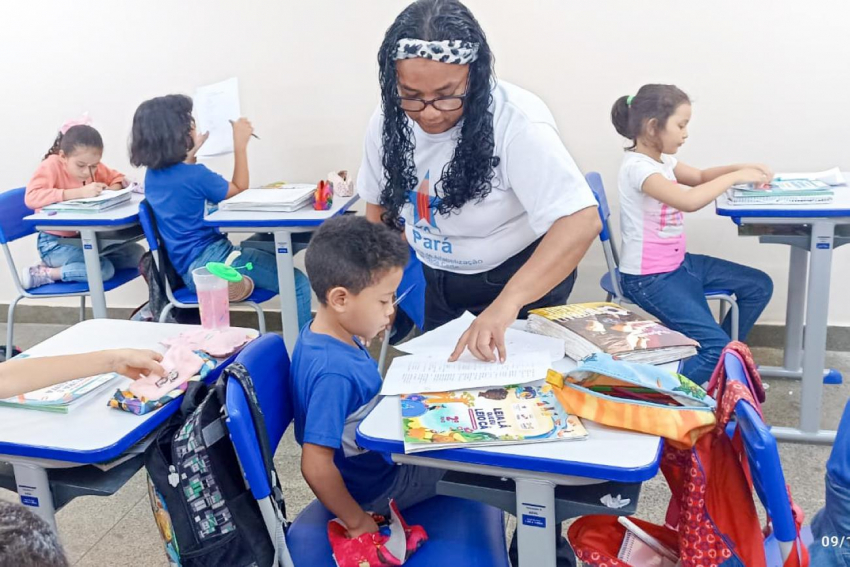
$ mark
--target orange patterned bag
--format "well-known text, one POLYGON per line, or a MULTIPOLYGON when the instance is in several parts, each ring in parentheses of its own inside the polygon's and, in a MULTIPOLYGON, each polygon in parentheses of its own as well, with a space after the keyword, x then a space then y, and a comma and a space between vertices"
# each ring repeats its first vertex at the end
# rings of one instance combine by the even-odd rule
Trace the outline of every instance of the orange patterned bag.
POLYGON ((715 423, 715 401, 699 386, 680 374, 669 372, 655 366, 617 361, 607 354, 597 353, 587 358, 574 370, 563 377, 550 370, 549 381, 557 386, 562 382, 563 386, 554 388, 556 396, 568 412, 605 425, 657 435, 666 439, 679 448, 690 448, 703 433, 711 430, 715 423))

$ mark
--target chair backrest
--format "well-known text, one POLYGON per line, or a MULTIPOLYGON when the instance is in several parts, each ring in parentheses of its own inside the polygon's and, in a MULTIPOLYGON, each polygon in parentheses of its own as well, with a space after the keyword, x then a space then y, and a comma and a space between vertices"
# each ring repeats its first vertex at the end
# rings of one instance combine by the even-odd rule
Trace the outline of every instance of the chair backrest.
POLYGON ((425 288, 426 284, 421 263, 411 247, 409 262, 405 268, 401 282, 398 289, 399 294, 408 293, 399 303, 399 307, 404 310, 418 328, 423 330, 424 324, 425 288))
POLYGON ((180 289, 183 283, 175 280, 175 285, 172 285, 172 280, 169 274, 174 273, 164 247, 159 247, 160 237, 151 205, 144 199, 139 206, 139 214, 140 224, 157 268, 162 274, 165 287, 166 296, 169 302, 176 305, 181 305, 174 296, 174 288, 180 289))
POLYGON ((152 252, 156 252, 158 249, 158 236, 152 216, 150 207, 147 201, 141 201, 139 208, 139 215, 140 223, 147 241, 149 248, 152 252))
POLYGON ((603 250, 615 301, 619 302, 623 300, 622 288, 620 284, 618 264, 619 259, 615 243, 612 237, 609 221, 610 215, 610 210, 601 175, 597 172, 588 172, 585 177, 598 203, 598 212, 602 225, 599 237, 603 250))
MULTIPOLYGON (((754 407, 742 399, 735 406, 736 425, 741 431, 754 485, 757 493, 772 523, 775 537, 781 542, 792 542, 796 539, 797 533, 780 459, 776 440, 754 407)), ((745 371, 739 358, 728 352, 723 359, 728 380, 738 381, 746 385, 745 371)))
POLYGON ((609 226, 610 209, 601 175, 597 172, 590 172, 585 175, 586 180, 592 191, 598 203, 598 211, 600 219, 602 223, 602 229, 600 233, 600 241, 607 242, 611 236, 609 226))
MULTIPOLYGON (((276 334, 265 334, 248 344, 235 360, 244 366, 251 377, 265 423, 270 452, 273 454, 293 417, 289 385, 290 360, 283 339, 276 334)), ((259 438, 248 404, 245 391, 237 381, 229 381, 226 392, 227 426, 233 444, 254 497, 258 500, 268 497, 271 492, 259 444, 259 438)))
POLYGON ((23 221, 24 217, 31 215, 34 211, 28 208, 25 203, 25 188, 21 187, 0 193, 0 244, 7 244, 21 238, 32 234, 36 232, 33 224, 27 221, 23 221))

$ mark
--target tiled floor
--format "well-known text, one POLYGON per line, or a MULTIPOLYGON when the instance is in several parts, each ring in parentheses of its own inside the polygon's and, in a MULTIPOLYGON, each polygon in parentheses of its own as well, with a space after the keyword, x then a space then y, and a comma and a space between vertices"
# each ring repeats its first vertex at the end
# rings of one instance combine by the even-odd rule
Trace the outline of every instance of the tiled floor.
MULTIPOLYGON (((83 497, 72 502, 57 514, 58 526, 71 563, 80 566, 167 566, 156 527, 152 519, 143 474, 139 473, 115 495, 109 498, 83 497)), ((824 465, 829 453, 829 447, 783 444, 780 448, 786 479, 792 488, 795 499, 809 518, 823 505, 824 485, 823 481, 824 465)), ((289 431, 275 455, 276 468, 280 475, 290 517, 294 517, 313 497, 300 475, 300 450, 289 431)), ((769 423, 794 426, 799 410, 799 383, 782 380, 771 380, 765 412, 769 423)), ((669 495, 664 479, 660 475, 644 485, 638 512, 639 516, 653 522, 662 522, 669 495)), ((850 394, 850 382, 839 386, 825 386, 822 427, 835 428, 850 394)), ((61 330, 62 326, 16 325, 17 344, 27 348, 61 330)), ((850 377, 850 352, 829 352, 827 358, 828 365, 841 370, 850 377)), ((775 349, 755 349, 756 360, 762 364, 778 364, 782 353, 775 349)), ((0 498, 14 499, 16 494, 0 491, 0 498)))

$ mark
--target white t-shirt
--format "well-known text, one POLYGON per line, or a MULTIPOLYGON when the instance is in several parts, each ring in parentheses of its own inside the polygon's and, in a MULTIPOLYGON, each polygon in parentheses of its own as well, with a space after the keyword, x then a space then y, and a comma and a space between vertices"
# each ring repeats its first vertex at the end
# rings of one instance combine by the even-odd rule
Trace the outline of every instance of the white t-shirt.
POLYGON ((680 211, 661 202, 643 192, 642 187, 648 177, 657 173, 672 181, 677 182, 674 172, 677 162, 673 156, 663 154, 661 163, 642 153, 627 151, 619 171, 619 182, 621 217, 622 249, 619 268, 622 273, 634 275, 646 275, 669 272, 678 268, 684 259, 686 242, 683 221, 683 215, 680 211))
MULTIPOLYGON (((587 207, 596 206, 596 201, 582 174, 561 141, 552 113, 537 96, 514 85, 497 81, 493 94, 495 156, 500 158, 489 195, 479 203, 474 199, 451 215, 442 215, 436 210, 435 186, 452 158, 462 123, 441 134, 427 134, 411 120, 415 144, 414 157, 419 183, 402 209, 407 239, 422 262, 433 268, 459 273, 473 274, 491 270, 524 249, 548 231, 555 221, 587 207)), ((380 106, 372 117, 366 133, 364 155, 357 182, 358 193, 369 203, 378 204, 384 182, 381 141, 383 118, 380 106)))

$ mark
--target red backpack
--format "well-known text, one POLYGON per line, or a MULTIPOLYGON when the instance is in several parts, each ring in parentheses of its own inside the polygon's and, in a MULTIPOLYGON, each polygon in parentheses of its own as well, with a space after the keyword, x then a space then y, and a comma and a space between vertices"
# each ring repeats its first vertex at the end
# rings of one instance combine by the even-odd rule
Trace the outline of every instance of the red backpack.
MULTIPOLYGON (((661 469, 672 492, 667 526, 657 526, 633 519, 642 529, 663 543, 677 554, 683 567, 736 566, 765 567, 764 538, 753 498, 753 485, 740 427, 731 439, 725 431, 738 401, 742 400, 761 411, 752 394, 763 390, 749 351, 745 345, 738 343, 728 346, 743 361, 752 383, 748 386, 736 381, 727 381, 722 369, 723 355, 710 385, 719 402, 716 411, 717 422, 715 427, 701 437, 691 449, 677 449, 666 443, 662 456, 661 469)), ((626 530, 612 516, 586 516, 576 521, 570 528, 568 534, 577 556, 586 564, 594 566, 624 566, 629 564, 616 558, 626 530)), ((798 535, 785 567, 806 567, 809 563, 808 553, 799 537, 802 515, 792 502, 798 535)))

